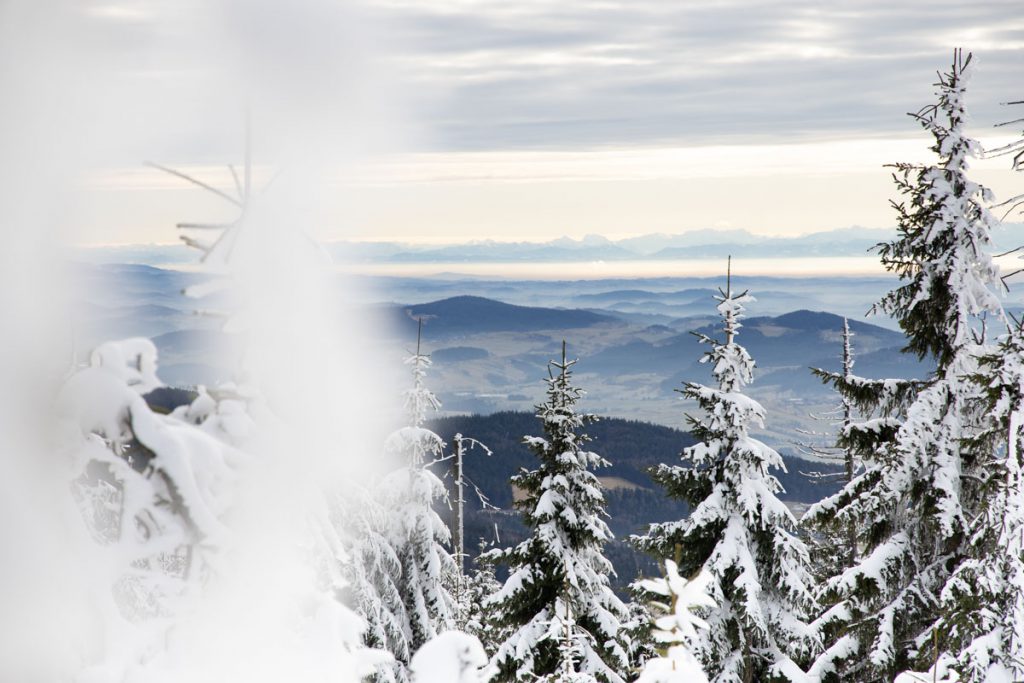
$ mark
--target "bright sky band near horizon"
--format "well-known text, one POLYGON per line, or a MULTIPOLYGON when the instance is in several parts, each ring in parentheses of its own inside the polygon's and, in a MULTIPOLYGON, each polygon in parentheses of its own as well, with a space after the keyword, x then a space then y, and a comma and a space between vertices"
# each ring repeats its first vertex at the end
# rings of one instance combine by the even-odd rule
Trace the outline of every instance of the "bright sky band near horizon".
MULTIPOLYGON (((1017 2, 845 2, 617 0, 522 0, 382 0, 351 11, 341 22, 327 0, 305 0, 283 20, 274 2, 253 0, 227 12, 258 43, 237 48, 264 82, 315 97, 302 105, 315 126, 333 125, 330 115, 318 120, 316 110, 360 109, 358 115, 336 119, 337 127, 374 139, 373 152, 331 169, 313 231, 320 238, 443 244, 476 240, 533 241, 598 234, 611 238, 709 228, 742 228, 759 234, 790 235, 855 226, 875 228, 893 226, 893 186, 885 163, 928 160, 930 139, 906 113, 934 102, 935 71, 948 69, 954 46, 973 51, 978 63, 969 94, 973 135, 992 148, 1018 136, 1020 127, 995 128, 999 122, 1024 116, 1024 108, 1000 106, 1003 101, 1024 99, 1024 16, 1017 2), (359 60, 338 48, 352 38, 359 60), (356 64, 345 73, 331 71, 333 62, 356 64), (348 25, 344 36, 329 29, 348 25)), ((244 136, 239 132, 242 107, 225 95, 223 100, 181 96, 152 129, 177 128, 151 147, 132 145, 88 170, 76 201, 70 240, 81 245, 175 242, 174 223, 184 220, 224 220, 231 212, 212 197, 141 164, 144 157, 180 168, 227 189, 233 181, 223 165, 241 161, 244 136)), ((86 26, 102 34, 120 69, 118 84, 144 75, 146 92, 187 92, 191 80, 216 93, 216 59, 185 61, 196 26, 181 18, 202 15, 202 2, 83 2, 86 26)), ((290 134, 256 97, 252 110, 252 145, 257 185, 272 176, 277 149, 290 134)), ((1024 175, 1011 173, 1007 159, 975 161, 975 178, 1004 198, 1024 192, 1024 175)), ((234 34, 220 29, 203 34, 210 43, 231 43, 234 34)))

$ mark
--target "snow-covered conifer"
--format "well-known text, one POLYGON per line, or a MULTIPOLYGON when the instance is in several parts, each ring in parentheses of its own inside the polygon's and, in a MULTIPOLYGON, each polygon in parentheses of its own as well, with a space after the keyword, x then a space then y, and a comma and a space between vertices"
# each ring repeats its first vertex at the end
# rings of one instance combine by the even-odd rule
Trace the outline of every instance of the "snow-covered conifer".
POLYGON ((607 460, 585 448, 590 438, 582 430, 596 418, 576 408, 583 392, 570 381, 575 360, 566 360, 564 341, 561 361, 550 362, 546 401, 537 407, 537 417, 543 422, 544 436, 524 439, 539 460, 536 468, 516 475, 511 482, 524 496, 517 504, 531 533, 527 539, 513 548, 489 553, 490 559, 508 565, 510 575, 500 590, 485 603, 495 622, 514 629, 492 658, 498 670, 496 681, 534 681, 592 680, 602 683, 624 683, 628 659, 621 640, 621 624, 627 609, 610 588, 611 564, 603 555, 603 546, 612 536, 604 520, 605 504, 601 483, 591 469, 607 465, 607 460))
POLYGON ((702 632, 694 651, 714 683, 747 683, 778 676, 785 680, 798 680, 796 662, 809 654, 810 633, 803 620, 814 604, 807 548, 796 535, 797 521, 776 495, 783 489, 771 471, 784 468, 781 455, 749 434, 752 428, 763 426, 764 408, 742 391, 752 381, 754 362, 745 349, 735 341, 745 304, 754 299, 746 293, 733 293, 730 282, 716 299, 724 322, 725 344, 702 335, 700 340, 712 347, 701 360, 710 363, 717 387, 688 383, 681 393, 697 402, 707 415, 704 419, 691 418, 692 432, 699 442, 682 453, 686 466, 660 465, 653 477, 666 488, 668 495, 688 501, 692 511, 686 520, 652 525, 648 535, 635 540, 641 548, 662 557, 672 556, 678 546, 681 570, 690 576, 704 569, 710 577, 710 596, 718 606, 705 613, 709 628, 702 632))
MULTIPOLYGON (((236 511, 238 483, 252 471, 254 457, 230 444, 222 423, 203 429, 218 413, 215 406, 193 405, 192 419, 157 413, 147 405, 144 395, 161 384, 156 374, 156 349, 147 338, 102 343, 92 354, 89 366, 70 375, 57 396, 56 448, 70 469, 73 491, 86 529, 98 546, 89 555, 98 561, 85 572, 96 580, 95 603, 100 650, 82 668, 79 680, 194 680, 203 663, 193 658, 203 634, 189 629, 205 606, 203 598, 233 581, 231 553, 239 547, 231 513, 236 511)), ((383 653, 371 653, 360 645, 361 620, 331 597, 343 582, 327 572, 316 576, 313 585, 295 587, 302 595, 302 633, 297 633, 295 646, 311 657, 316 651, 316 667, 331 668, 331 681, 342 671, 353 680, 369 670, 383 653)), ((341 550, 334 541, 321 532, 322 543, 309 551, 314 563, 341 550)), ((222 661, 226 669, 246 668, 243 662, 222 661)))
MULTIPOLYGON (((177 601, 178 613, 160 611, 161 638, 147 639, 140 621, 136 632, 103 635, 103 642, 118 645, 111 659, 84 675, 82 680, 247 680, 301 676, 305 680, 353 681, 369 673, 388 654, 368 651, 361 643, 364 621, 338 600, 346 590, 340 567, 347 562, 339 535, 331 522, 321 474, 311 444, 334 442, 316 411, 326 411, 320 363, 328 334, 309 333, 304 326, 320 318, 308 311, 282 325, 280 316, 318 299, 327 275, 319 246, 271 219, 272 212, 254 208, 248 157, 237 199, 181 172, 165 169, 230 201, 241 213, 228 224, 180 224, 180 228, 218 235, 213 241, 184 240, 204 252, 204 265, 220 279, 187 288, 186 295, 197 297, 221 291, 230 301, 224 332, 240 333, 233 379, 210 390, 201 389, 195 401, 167 416, 148 411, 141 396, 116 391, 110 381, 79 380, 82 374, 114 368, 134 394, 144 393, 137 374, 151 375, 156 355, 135 354, 140 345, 98 348, 91 368, 70 379, 61 399, 76 408, 90 448, 99 443, 121 457, 140 478, 154 483, 156 503, 146 508, 150 493, 142 486, 124 487, 133 492, 123 515, 125 534, 133 531, 164 558, 181 555, 184 561, 170 564, 188 582, 186 600, 177 601), (186 521, 185 550, 179 553, 177 526, 178 517, 186 521), (276 372, 276 359, 286 353, 285 372, 276 372), (263 401, 263 390, 269 387, 273 401, 263 401), (293 456, 305 448, 300 466, 293 456), (286 418, 267 408, 271 402, 286 418), (306 366, 296 358, 312 359, 306 366)), ((127 576, 134 579, 152 572, 153 562, 148 557, 129 562, 127 576)))
POLYGON ((985 396, 980 412, 985 416, 973 444, 983 456, 977 468, 988 474, 972 515, 965 557, 956 568, 940 593, 941 615, 933 626, 941 654, 928 673, 929 678, 955 672, 964 683, 1000 683, 1024 680, 1024 474, 1020 449, 1024 426, 1024 337, 1019 325, 1005 335, 997 347, 982 358, 976 380, 982 385, 985 396))
POLYGON ((629 671, 638 671, 642 669, 647 661, 656 656, 658 649, 652 635, 654 618, 650 603, 651 596, 649 592, 641 588, 641 580, 630 584, 631 599, 627 604, 627 617, 623 622, 623 629, 626 641, 626 650, 629 661, 629 671))
POLYGON ((487 599, 501 588, 501 583, 497 580, 492 563, 483 556, 485 550, 482 542, 480 552, 474 562, 475 566, 464 579, 464 588, 462 596, 462 605, 463 623, 459 625, 463 631, 478 638, 490 656, 495 653, 500 645, 512 632, 507 626, 503 627, 492 619, 486 605, 487 599))
POLYGON ((376 493, 383 502, 389 516, 388 533, 402 571, 398 583, 408 622, 410 652, 415 652, 421 645, 454 625, 455 605, 451 590, 456 564, 446 545, 450 543, 450 531, 434 508, 435 502, 447 496, 443 482, 430 470, 430 465, 443 455, 444 444, 439 436, 424 426, 428 412, 440 407, 439 399, 425 386, 425 375, 432 361, 422 352, 418 340, 416 352, 405 361, 412 367, 413 385, 404 395, 409 424, 390 435, 385 446, 385 451, 405 461, 397 469, 382 479, 376 487, 376 493))
MULTIPOLYGON (((996 222, 985 206, 992 194, 967 178, 968 160, 979 148, 965 133, 966 114, 964 100, 971 59, 956 51, 951 69, 938 82, 938 103, 913 115, 933 137, 938 164, 919 166, 899 164, 895 182, 909 201, 895 204, 900 224, 896 240, 881 246, 882 263, 904 281, 875 307, 895 317, 908 337, 908 352, 935 358, 937 368, 931 380, 912 389, 901 420, 893 411, 880 417, 879 430, 892 430, 892 439, 877 450, 863 474, 829 503, 809 513, 818 518, 845 507, 836 517, 856 524, 860 538, 859 562, 828 581, 832 607, 821 619, 849 625, 836 629, 823 658, 847 659, 843 681, 891 679, 904 670, 929 667, 944 650, 944 623, 939 616, 939 597, 969 552, 969 541, 990 473, 985 467, 990 457, 976 444, 980 432, 979 385, 971 379, 977 373, 978 357, 986 351, 978 342, 985 315, 1001 316, 998 271, 990 254, 991 232, 996 222)), ((834 668, 822 658, 815 665, 821 673, 834 668)), ((896 395, 896 383, 882 382, 881 387, 896 395)))
POLYGON ((938 163, 922 165, 897 163, 894 178, 905 201, 893 203, 898 215, 897 239, 879 246, 882 263, 904 281, 877 304, 875 308, 894 317, 908 336, 907 350, 921 358, 934 356, 941 374, 953 364, 954 357, 971 339, 972 325, 980 314, 1002 311, 995 290, 999 283, 997 267, 991 256, 991 233, 998 223, 986 207, 994 199, 991 191, 967 177, 968 159, 982 151, 978 143, 966 135, 967 114, 964 95, 971 76, 971 56, 956 50, 951 70, 940 77, 937 102, 912 115, 934 139, 931 149, 938 157, 938 163))
POLYGON ((401 563, 389 536, 389 515, 372 491, 359 484, 350 486, 335 502, 332 512, 334 526, 342 533, 347 558, 340 568, 347 584, 348 602, 367 624, 362 639, 368 647, 389 652, 394 659, 381 665, 374 677, 382 683, 403 682, 408 680, 406 666, 412 653, 410 627, 401 593, 401 563))
POLYGON ((863 552, 872 547, 871 539, 878 538, 894 523, 891 515, 881 513, 886 509, 886 501, 878 496, 878 485, 886 468, 894 457, 894 442, 906 410, 922 384, 913 380, 874 380, 847 373, 833 373, 816 369, 815 373, 836 389, 857 413, 857 418, 846 421, 836 436, 836 447, 851 455, 858 467, 854 476, 836 493, 812 505, 801 520, 803 527, 823 536, 822 545, 831 540, 844 549, 839 562, 821 564, 816 568, 824 573, 816 589, 817 600, 824 610, 812 624, 826 646, 808 670, 810 680, 847 680, 838 676, 851 676, 852 681, 872 680, 856 676, 870 664, 855 656, 863 649, 862 645, 877 633, 874 623, 861 621, 858 608, 864 605, 844 582, 845 572, 863 560, 863 552), (851 554, 851 533, 854 543, 851 554))

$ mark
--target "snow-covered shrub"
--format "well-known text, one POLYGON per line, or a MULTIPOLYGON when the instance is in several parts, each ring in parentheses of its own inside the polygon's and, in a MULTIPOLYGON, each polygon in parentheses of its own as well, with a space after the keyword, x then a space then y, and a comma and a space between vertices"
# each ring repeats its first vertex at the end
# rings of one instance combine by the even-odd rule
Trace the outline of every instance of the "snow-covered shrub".
POLYGON ((142 396, 161 384, 156 376, 156 349, 148 339, 133 339, 102 344, 92 355, 89 366, 74 373, 59 391, 57 406, 60 423, 57 450, 72 468, 75 493, 91 535, 109 548, 112 565, 120 568, 115 589, 122 612, 127 620, 167 615, 174 612, 173 602, 206 576, 212 558, 228 539, 222 519, 230 509, 236 470, 246 461, 243 453, 177 418, 154 413, 142 396))
POLYGON ((423 645, 412 658, 410 668, 412 683, 487 683, 492 673, 488 669, 488 658, 478 638, 462 632, 453 630, 441 633, 423 645))
POLYGON ((657 615, 654 620, 652 635, 660 650, 658 656, 648 659, 635 683, 707 683, 707 678, 692 649, 698 642, 697 629, 708 629, 708 624, 693 613, 696 609, 715 607, 715 603, 706 592, 711 576, 703 571, 694 579, 688 580, 680 576, 676 562, 667 559, 665 563, 665 577, 658 579, 646 579, 639 582, 641 588, 650 593, 660 596, 665 602, 655 602, 652 606, 657 615))

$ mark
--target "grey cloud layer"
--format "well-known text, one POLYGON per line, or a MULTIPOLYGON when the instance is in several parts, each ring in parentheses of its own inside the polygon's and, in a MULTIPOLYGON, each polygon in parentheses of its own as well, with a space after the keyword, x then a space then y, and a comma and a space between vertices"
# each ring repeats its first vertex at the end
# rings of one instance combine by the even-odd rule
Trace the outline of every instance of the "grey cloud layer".
POLYGON ((915 126, 902 115, 930 102, 935 70, 947 67, 954 46, 973 49, 982 62, 971 97, 976 124, 986 127, 1009 116, 999 102, 1024 96, 1024 14, 1018 0, 980 3, 950 2, 692 2, 635 0, 595 2, 434 2, 392 1, 383 14, 395 26, 405 71, 430 103, 423 107, 424 122, 443 149, 564 148, 578 146, 790 140, 811 137, 913 134, 915 126))

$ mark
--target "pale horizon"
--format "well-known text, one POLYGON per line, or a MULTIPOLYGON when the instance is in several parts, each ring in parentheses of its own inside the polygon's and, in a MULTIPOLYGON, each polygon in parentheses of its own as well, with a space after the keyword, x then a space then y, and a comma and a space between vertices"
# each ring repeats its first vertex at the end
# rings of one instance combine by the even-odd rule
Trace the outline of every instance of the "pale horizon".
MULTIPOLYGON (((896 197, 887 163, 927 161, 927 138, 839 140, 784 145, 720 146, 572 151, 426 153, 385 156, 338 174, 329 184, 337 191, 325 220, 311 232, 321 241, 390 242, 443 245, 477 241, 534 242, 599 235, 615 240, 655 233, 677 234, 699 230, 745 230, 756 235, 790 237, 855 227, 884 229, 896 226, 889 199, 896 197), (767 215, 761 206, 770 199, 775 209, 767 215), (750 196, 749 205, 728 202, 750 196)), ((174 243, 174 223, 183 220, 224 220, 228 214, 216 199, 172 176, 141 165, 134 169, 112 170, 89 177, 85 228, 72 231, 78 245, 174 243)), ((1005 199, 1019 191, 1020 177, 999 158, 973 160, 974 177, 1005 199)), ((177 166, 221 189, 230 189, 231 178, 226 166, 177 166)), ((1013 138, 989 136, 988 147, 996 148, 1013 138)), ((270 179, 270 168, 256 167, 254 177, 270 179)))
MULTIPOLYGON (((182 181, 142 165, 145 159, 191 172, 223 190, 234 187, 226 163, 240 164, 245 150, 244 120, 250 119, 255 188, 260 189, 283 164, 323 185, 315 215, 300 218, 307 231, 317 239, 442 244, 474 240, 537 241, 597 234, 614 238, 726 226, 777 237, 857 226, 892 227, 890 163, 928 161, 931 138, 907 115, 933 103, 936 72, 947 69, 955 46, 974 51, 976 65, 969 89, 970 132, 988 148, 999 147, 1020 131, 995 125, 1020 116, 1019 108, 1000 105, 1021 98, 1017 77, 1024 69, 1024 24, 1015 19, 1016 2, 994 2, 965 11, 955 4, 864 2, 855 10, 784 2, 733 3, 607 2, 569 6, 550 0, 536 0, 516 6, 481 0, 390 0, 357 10, 361 27, 350 48, 328 41, 282 84, 268 64, 240 63, 202 39, 209 26, 192 26, 162 4, 136 7, 116 2, 85 10, 85 23, 109 44, 110 90, 135 124, 106 129, 106 140, 127 139, 89 160, 66 216, 65 241, 78 245, 174 242, 176 221, 230 221, 231 207, 182 181), (238 84, 221 80, 225 71, 238 71, 238 84), (197 54, 179 66, 183 45, 197 54), (123 89, 121 78, 146 87, 123 89)), ((973 176, 1003 198, 1021 194, 1022 184, 1005 159, 975 161, 973 176)), ((276 30, 277 14, 262 7, 247 19, 265 36, 276 36, 266 55, 287 66, 301 39, 276 30)))

